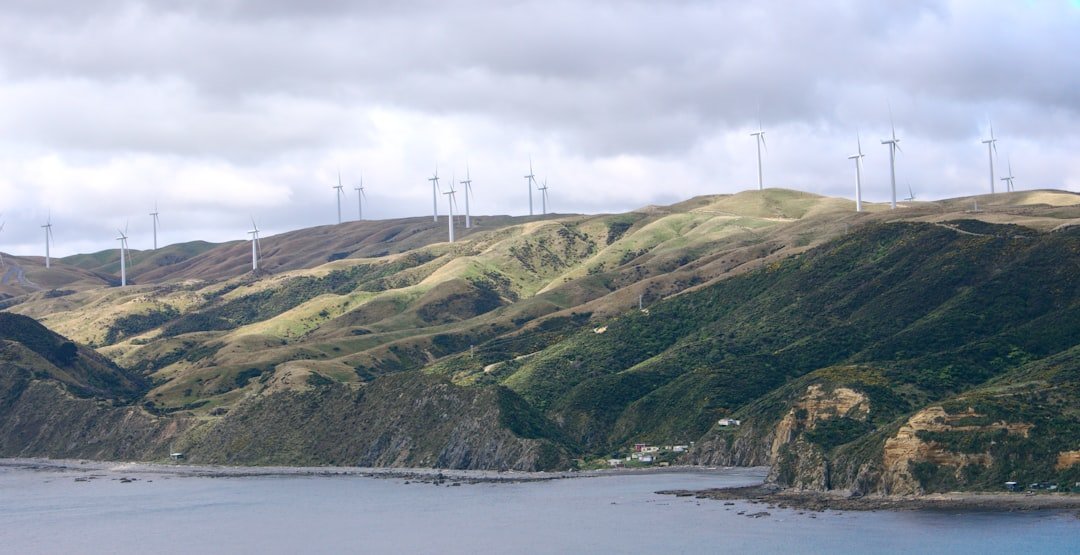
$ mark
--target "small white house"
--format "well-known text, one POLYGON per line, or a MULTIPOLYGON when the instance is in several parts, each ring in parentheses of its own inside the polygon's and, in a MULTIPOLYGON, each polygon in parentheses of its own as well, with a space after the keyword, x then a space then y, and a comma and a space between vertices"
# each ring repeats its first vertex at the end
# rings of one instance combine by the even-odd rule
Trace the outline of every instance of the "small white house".
POLYGON ((741 421, 736 419, 728 418, 723 418, 718 421, 718 425, 723 427, 736 426, 741 426, 741 421))
POLYGON ((174 452, 170 454, 170 458, 173 460, 180 460, 184 458, 184 453, 180 452, 174 452))
POLYGON ((661 449, 657 446, 646 446, 642 448, 641 452, 644 453, 658 453, 661 449))
POLYGON ((639 458, 639 461, 643 463, 650 463, 654 462, 654 457, 652 454, 648 454, 642 453, 639 458))
POLYGON ((673 446, 672 451, 676 453, 680 453, 684 452, 688 450, 689 446, 685 445, 677 445, 673 446))

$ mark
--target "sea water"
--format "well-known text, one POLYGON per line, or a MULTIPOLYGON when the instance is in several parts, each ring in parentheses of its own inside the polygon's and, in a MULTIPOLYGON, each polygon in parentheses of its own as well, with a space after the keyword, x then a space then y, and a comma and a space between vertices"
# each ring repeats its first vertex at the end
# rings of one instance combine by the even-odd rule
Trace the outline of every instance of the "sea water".
POLYGON ((747 485, 760 482, 762 475, 744 470, 623 475, 532 482, 435 485, 396 478, 304 476, 190 477, 166 474, 0 468, 0 553, 43 553, 653 553, 1080 553, 1080 517, 1066 512, 981 513, 900 512, 812 512, 739 502, 734 503, 659 495, 655 491, 747 485), (763 511, 770 515, 754 518, 747 515, 763 511))

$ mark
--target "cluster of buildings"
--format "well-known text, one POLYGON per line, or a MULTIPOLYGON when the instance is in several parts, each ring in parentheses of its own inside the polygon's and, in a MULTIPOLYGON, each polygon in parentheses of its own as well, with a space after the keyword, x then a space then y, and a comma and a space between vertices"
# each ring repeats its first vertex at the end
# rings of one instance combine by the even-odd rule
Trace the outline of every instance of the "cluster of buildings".
POLYGON ((670 454, 681 454, 689 451, 690 445, 674 445, 656 446, 643 443, 639 443, 634 445, 632 452, 626 458, 616 458, 608 459, 608 465, 612 467, 622 467, 629 463, 638 462, 636 463, 649 464, 658 463, 662 465, 668 464, 667 461, 661 462, 659 460, 662 456, 670 454))

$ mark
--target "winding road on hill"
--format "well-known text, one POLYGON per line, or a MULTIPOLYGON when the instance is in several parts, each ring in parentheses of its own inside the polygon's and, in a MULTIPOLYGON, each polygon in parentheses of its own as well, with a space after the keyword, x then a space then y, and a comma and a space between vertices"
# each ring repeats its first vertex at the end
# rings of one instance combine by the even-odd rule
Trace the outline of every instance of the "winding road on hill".
POLYGON ((5 263, 6 268, 0 281, 0 284, 5 285, 16 283, 22 286, 34 289, 40 289, 41 287, 31 281, 26 277, 25 272, 20 265, 10 262, 5 263))

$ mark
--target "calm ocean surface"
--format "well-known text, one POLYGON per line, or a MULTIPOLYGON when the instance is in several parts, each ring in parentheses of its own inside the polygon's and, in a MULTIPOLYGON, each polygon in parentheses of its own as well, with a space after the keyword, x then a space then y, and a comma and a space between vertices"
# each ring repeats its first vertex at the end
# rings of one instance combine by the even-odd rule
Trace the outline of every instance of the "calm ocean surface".
POLYGON ((729 507, 720 502, 655 495, 655 490, 743 485, 760 481, 760 476, 740 469, 726 473, 678 473, 587 478, 512 484, 477 484, 452 487, 359 477, 305 477, 301 476, 213 478, 103 472, 47 471, 0 468, 0 553, 441 553, 1080 553, 1080 519, 1069 513, 961 514, 916 512, 804 513, 739 502, 729 507), (736 513, 768 510, 772 516, 754 519, 736 513), (133 483, 120 483, 122 476, 137 478, 133 483), (75 482, 92 474, 96 479, 75 482))

